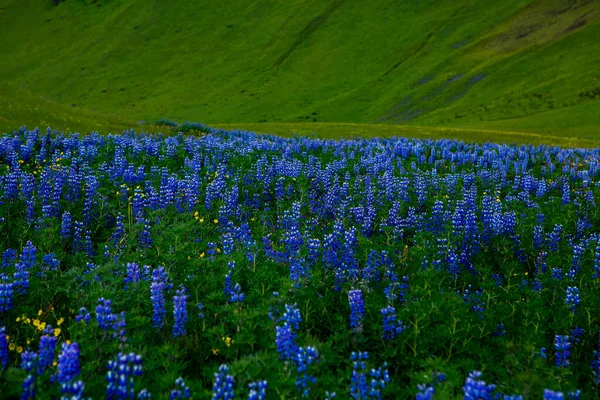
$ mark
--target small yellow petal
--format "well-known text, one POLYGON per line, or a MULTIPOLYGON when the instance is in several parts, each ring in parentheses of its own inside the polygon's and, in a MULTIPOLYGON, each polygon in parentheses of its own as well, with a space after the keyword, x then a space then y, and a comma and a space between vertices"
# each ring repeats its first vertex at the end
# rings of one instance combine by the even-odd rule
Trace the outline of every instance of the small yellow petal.
POLYGON ((38 316, 41 316, 43 312, 41 309, 38 311, 38 316))
POLYGON ((61 317, 57 322, 58 327, 59 326, 64 322, 64 318, 61 317))
POLYGON ((54 335, 55 337, 59 335, 60 335, 61 331, 61 329, 60 328, 56 328, 55 330, 54 328, 54 335))
POLYGON ((218 223, 218 219, 214 219, 213 221, 215 224, 218 223))

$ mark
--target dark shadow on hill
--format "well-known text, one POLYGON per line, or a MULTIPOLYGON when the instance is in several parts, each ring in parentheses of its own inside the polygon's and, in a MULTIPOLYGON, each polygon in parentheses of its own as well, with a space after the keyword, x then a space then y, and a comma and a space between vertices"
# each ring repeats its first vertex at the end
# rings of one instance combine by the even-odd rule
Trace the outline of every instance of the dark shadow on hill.
POLYGON ((337 9, 341 7, 345 0, 334 0, 328 8, 321 14, 312 19, 299 33, 296 39, 288 49, 275 61, 274 65, 277 67, 281 66, 292 54, 295 50, 310 38, 328 19, 337 9))

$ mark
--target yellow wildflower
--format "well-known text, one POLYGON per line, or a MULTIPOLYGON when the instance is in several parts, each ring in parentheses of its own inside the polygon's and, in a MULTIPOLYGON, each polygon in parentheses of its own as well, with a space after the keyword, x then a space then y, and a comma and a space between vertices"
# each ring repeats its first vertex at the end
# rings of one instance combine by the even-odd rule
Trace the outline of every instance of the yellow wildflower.
POLYGON ((22 346, 18 346, 16 349, 16 350, 18 353, 22 353, 23 349, 22 346))
POLYGON ((59 335, 60 335, 61 331, 61 329, 59 328, 55 328, 54 331, 54 335, 55 337, 59 335))
POLYGON ((212 350, 212 354, 215 355, 217 355, 219 353, 219 349, 217 349, 213 348, 212 350))
POLYGON ((43 312, 41 309, 38 311, 38 316, 41 316, 43 312))
POLYGON ((200 218, 199 222, 202 223, 204 222, 204 218, 200 218))
POLYGON ((64 318, 62 317, 57 321, 57 325, 59 326, 64 322, 64 318))
POLYGON ((216 225, 218 223, 218 219, 214 219, 213 221, 216 225))
POLYGON ((14 351, 15 349, 15 345, 14 343, 10 343, 9 345, 9 349, 10 351, 14 351))
POLYGON ((46 323, 45 322, 41 322, 38 327, 39 332, 40 331, 43 331, 45 329, 46 325, 46 323))
POLYGON ((40 325, 40 321, 37 319, 36 318, 33 322, 33 324, 36 328, 37 327, 40 325))
POLYGON ((28 318, 24 321, 28 324, 32 323, 31 322, 31 319, 29 318, 28 318))
POLYGON ((205 254, 203 251, 200 255, 200 258, 204 258, 205 254))

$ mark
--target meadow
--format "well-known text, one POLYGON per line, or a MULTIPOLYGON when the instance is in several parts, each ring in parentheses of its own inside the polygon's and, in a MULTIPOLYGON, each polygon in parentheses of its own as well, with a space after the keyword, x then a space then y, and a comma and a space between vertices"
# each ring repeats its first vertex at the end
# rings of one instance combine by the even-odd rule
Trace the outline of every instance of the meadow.
POLYGON ((360 138, 337 141, 299 136, 289 138, 188 124, 182 134, 137 133, 132 130, 109 136, 20 129, 0 137, 0 393, 2 398, 219 399, 340 399, 453 398, 478 399, 597 399, 600 380, 600 231, 599 195, 600 150, 542 145, 476 144, 447 139, 360 138))

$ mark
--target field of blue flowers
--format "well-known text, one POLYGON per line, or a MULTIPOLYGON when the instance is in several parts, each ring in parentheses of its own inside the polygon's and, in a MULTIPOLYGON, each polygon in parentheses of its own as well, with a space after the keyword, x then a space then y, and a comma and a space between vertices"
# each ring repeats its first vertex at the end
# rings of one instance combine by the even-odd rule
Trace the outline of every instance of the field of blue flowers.
POLYGON ((600 379, 600 209, 600 150, 398 139, 341 140, 293 139, 205 128, 188 135, 121 134, 104 136, 21 129, 0 139, 0 398, 33 399, 185 399, 381 399, 411 398, 424 399, 564 399, 597 398, 600 379))

